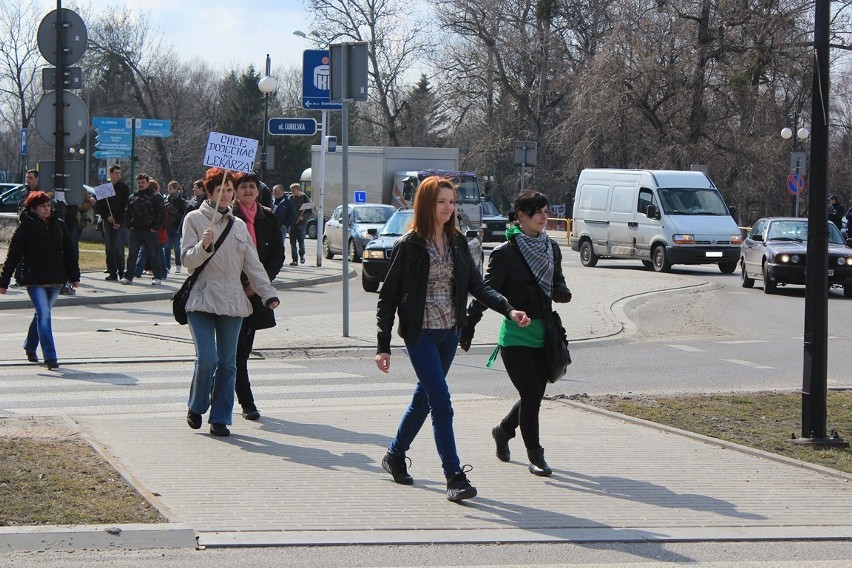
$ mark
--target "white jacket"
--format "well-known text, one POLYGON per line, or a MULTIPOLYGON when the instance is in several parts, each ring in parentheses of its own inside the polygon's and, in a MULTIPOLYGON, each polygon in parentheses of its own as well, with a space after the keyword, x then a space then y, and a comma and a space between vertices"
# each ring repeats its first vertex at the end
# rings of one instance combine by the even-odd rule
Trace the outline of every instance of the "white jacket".
POLYGON ((187 312, 205 312, 220 315, 246 317, 252 313, 252 305, 245 294, 239 275, 244 272, 248 277, 250 285, 263 300, 264 304, 277 295, 259 258, 245 224, 241 219, 235 218, 229 208, 225 216, 217 212, 205 200, 200 207, 186 215, 183 223, 181 260, 183 266, 192 272, 212 256, 210 262, 206 265, 192 289, 186 307, 187 312), (214 245, 230 219, 234 219, 234 223, 222 246, 214 253, 205 251, 201 243, 201 235, 210 225, 211 220, 215 215, 215 221, 212 227, 214 245))

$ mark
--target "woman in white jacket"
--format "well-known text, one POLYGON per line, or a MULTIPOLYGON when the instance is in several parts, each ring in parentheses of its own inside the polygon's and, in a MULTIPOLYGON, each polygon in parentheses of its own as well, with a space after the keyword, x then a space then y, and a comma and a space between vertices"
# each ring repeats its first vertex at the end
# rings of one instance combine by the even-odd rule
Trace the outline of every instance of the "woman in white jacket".
POLYGON ((234 401, 237 341, 243 319, 252 313, 252 306, 245 294, 240 278, 241 272, 247 275, 251 286, 261 297, 265 305, 275 310, 280 303, 263 266, 260 262, 245 223, 234 216, 229 207, 234 195, 234 179, 230 172, 217 168, 209 168, 203 182, 207 197, 199 208, 186 216, 183 224, 181 255, 182 265, 192 272, 210 258, 192 289, 186 307, 188 323, 196 349, 196 360, 188 404, 187 422, 191 429, 200 429, 203 415, 209 408, 210 434, 217 436, 229 436, 234 401), (214 250, 215 244, 229 223, 233 223, 222 244, 214 250))

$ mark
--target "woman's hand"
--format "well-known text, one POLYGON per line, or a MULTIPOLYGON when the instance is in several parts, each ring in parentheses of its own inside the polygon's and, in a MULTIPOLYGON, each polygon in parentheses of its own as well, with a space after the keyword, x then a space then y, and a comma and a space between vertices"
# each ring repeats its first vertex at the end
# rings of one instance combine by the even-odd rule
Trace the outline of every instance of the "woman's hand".
POLYGON ((202 233, 201 240, 202 245, 205 249, 209 250, 212 244, 213 240, 213 231, 209 228, 202 233))
POLYGON ((375 361, 377 366, 380 371, 384 373, 388 373, 390 364, 390 353, 380 353, 375 356, 375 361))
POLYGON ((509 317, 519 325, 519 327, 525 327, 530 325, 531 321, 525 312, 517 310, 513 310, 509 312, 509 317))
POLYGON ((277 308, 280 304, 279 301, 275 300, 274 300, 270 302, 267 307, 273 310, 277 308))
POLYGON ((252 297, 256 293, 254 289, 249 285, 245 287, 244 291, 247 297, 252 297))
POLYGON ((71 282, 72 287, 76 289, 77 288, 79 287, 80 283, 81 282, 77 281, 75 282, 71 282))

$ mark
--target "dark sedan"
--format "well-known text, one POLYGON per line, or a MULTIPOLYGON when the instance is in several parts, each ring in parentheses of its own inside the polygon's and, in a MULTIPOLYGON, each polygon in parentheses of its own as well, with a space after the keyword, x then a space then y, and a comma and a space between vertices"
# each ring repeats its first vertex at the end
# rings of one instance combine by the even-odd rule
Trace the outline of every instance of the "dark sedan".
MULTIPOLYGON (((408 231, 412 222, 413 214, 413 209, 400 209, 394 213, 381 229, 375 238, 366 245, 362 258, 362 288, 368 292, 376 292, 385 278, 389 268, 394 244, 398 238, 408 231)), ((469 248, 477 267, 481 270, 484 257, 482 243, 479 237, 479 231, 471 228, 459 219, 459 227, 467 237, 469 248)), ((376 230, 370 228, 371 232, 376 230)))
MULTIPOLYGON (((752 288, 756 280, 762 280, 765 294, 774 293, 779 285, 795 284, 804 286, 807 248, 808 220, 803 218, 776 217, 760 219, 755 223, 741 246, 740 268, 743 288, 752 288)), ((845 298, 852 297, 852 249, 844 241, 839 231, 834 224, 828 223, 828 286, 842 286, 845 298)))

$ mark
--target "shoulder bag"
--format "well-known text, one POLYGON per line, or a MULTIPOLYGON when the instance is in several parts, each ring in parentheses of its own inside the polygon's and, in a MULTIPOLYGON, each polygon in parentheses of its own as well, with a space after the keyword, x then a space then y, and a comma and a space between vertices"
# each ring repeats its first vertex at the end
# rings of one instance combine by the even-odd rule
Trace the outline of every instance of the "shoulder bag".
POLYGON ((186 308, 190 293, 194 285, 203 269, 223 243, 235 220, 231 219, 214 245, 214 250, 210 257, 195 270, 184 282, 172 298, 172 304, 173 314, 177 323, 185 326, 188 322, 186 308))

